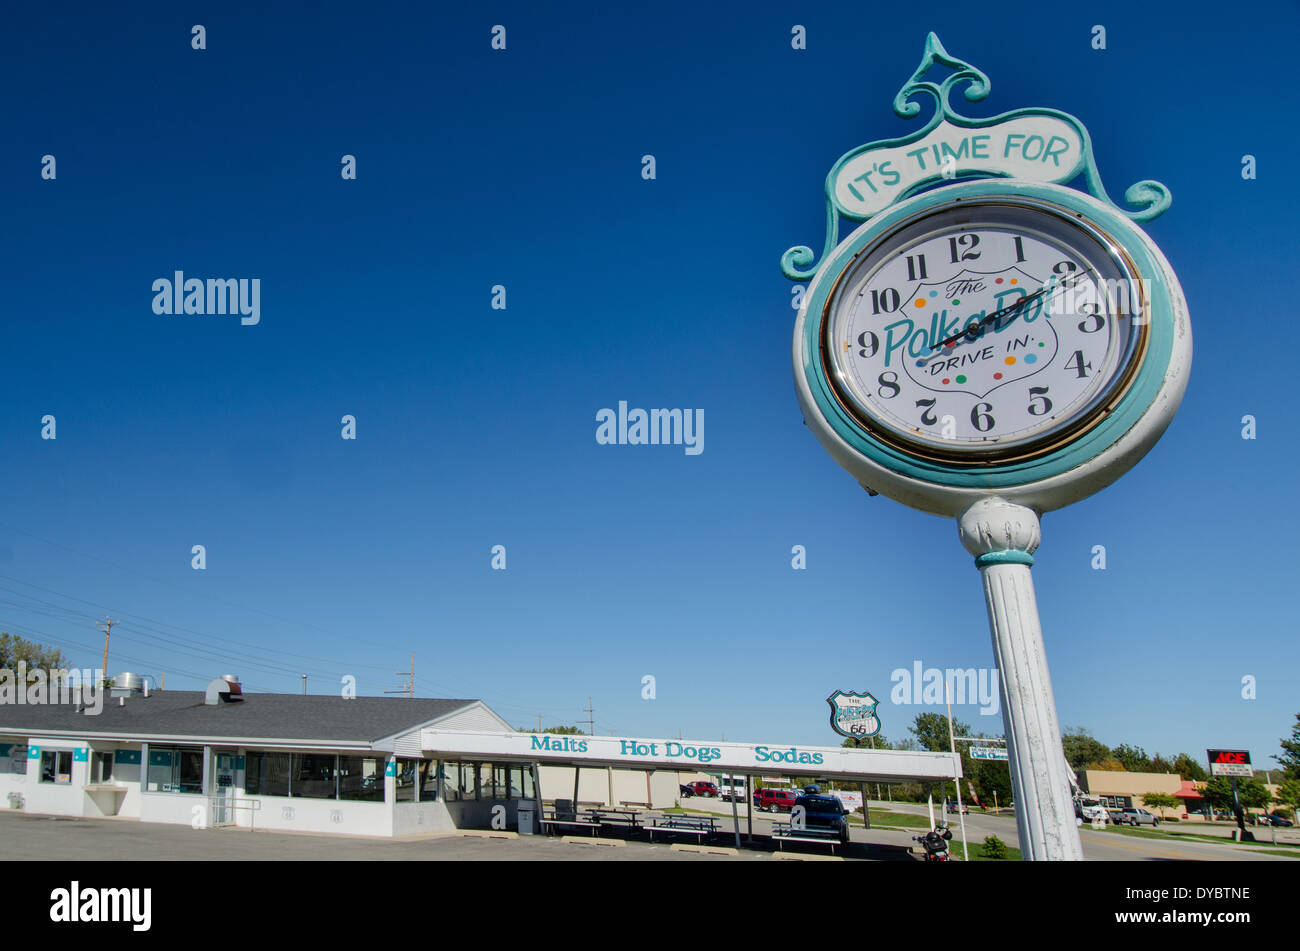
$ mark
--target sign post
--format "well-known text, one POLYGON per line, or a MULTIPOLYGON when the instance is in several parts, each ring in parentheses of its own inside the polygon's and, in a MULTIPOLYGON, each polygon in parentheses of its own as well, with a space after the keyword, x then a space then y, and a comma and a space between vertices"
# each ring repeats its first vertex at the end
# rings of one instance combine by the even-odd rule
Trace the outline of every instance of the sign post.
POLYGON ((892 101, 896 116, 915 120, 931 105, 929 120, 911 136, 861 145, 838 159, 826 180, 827 231, 820 261, 809 246, 791 247, 780 259, 784 276, 809 283, 796 321, 792 351, 796 391, 806 424, 832 457, 872 496, 882 494, 918 510, 958 520, 959 538, 980 571, 1000 687, 1021 852, 1026 860, 1078 860, 1083 858, 1031 574, 1043 513, 1080 501, 1119 479, 1153 447, 1177 412, 1190 373, 1191 335, 1186 302, 1170 264, 1137 223, 1152 220, 1171 206, 1168 188, 1151 180, 1127 188, 1125 209, 1103 189, 1090 137, 1080 119, 1055 109, 1027 108, 983 119, 960 115, 950 101, 955 89, 972 103, 988 96, 992 85, 982 70, 951 55, 931 32, 920 64, 892 101), (841 241, 839 225, 847 220, 862 223, 841 241))
POLYGON ((1253 778, 1254 774, 1249 752, 1242 750, 1218 750, 1212 749, 1207 751, 1211 774, 1215 777, 1226 776, 1230 778, 1233 795, 1234 813, 1238 828, 1238 841, 1255 841, 1254 836, 1244 827, 1244 814, 1240 803, 1238 787, 1238 777, 1253 778))

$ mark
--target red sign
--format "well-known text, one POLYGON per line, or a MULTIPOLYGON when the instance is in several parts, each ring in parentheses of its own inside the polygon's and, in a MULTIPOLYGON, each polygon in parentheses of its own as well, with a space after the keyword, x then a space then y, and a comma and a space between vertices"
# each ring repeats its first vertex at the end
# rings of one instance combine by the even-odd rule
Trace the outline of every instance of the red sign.
POLYGON ((1241 750, 1206 750, 1212 776, 1254 776, 1249 752, 1241 750))

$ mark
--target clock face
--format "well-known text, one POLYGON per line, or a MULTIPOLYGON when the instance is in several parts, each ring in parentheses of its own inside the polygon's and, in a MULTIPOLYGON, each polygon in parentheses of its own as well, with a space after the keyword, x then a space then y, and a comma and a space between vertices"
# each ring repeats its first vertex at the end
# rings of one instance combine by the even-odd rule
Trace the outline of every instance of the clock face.
POLYGON ((1009 197, 949 204, 911 218, 861 251, 842 272, 823 312, 821 346, 827 376, 841 405, 873 436, 917 456, 962 464, 993 464, 1042 454, 1081 434, 1105 417, 1127 390, 1147 349, 1147 292, 1120 244, 1083 216, 1037 198, 1009 197))

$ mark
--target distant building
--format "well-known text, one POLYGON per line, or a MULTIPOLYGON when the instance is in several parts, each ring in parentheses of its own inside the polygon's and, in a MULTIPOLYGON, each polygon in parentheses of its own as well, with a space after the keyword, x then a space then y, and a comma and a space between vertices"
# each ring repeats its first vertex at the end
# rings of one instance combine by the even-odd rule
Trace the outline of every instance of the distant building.
POLYGON ((1107 809, 1144 808, 1162 818, 1210 819, 1208 802, 1192 782, 1182 780, 1178 773, 1152 773, 1102 770, 1079 770, 1076 774, 1081 788, 1089 795, 1098 798, 1107 809), (1164 793, 1178 797, 1184 803, 1179 810, 1162 809, 1146 805, 1143 796, 1148 793, 1164 793))

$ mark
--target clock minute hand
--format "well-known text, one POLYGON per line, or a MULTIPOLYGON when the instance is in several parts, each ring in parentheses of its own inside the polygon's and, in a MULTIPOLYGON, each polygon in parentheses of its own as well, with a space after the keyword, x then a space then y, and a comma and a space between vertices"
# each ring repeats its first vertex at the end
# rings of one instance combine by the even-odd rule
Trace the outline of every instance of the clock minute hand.
POLYGON ((1092 270, 1088 268, 1073 275, 1066 281, 1046 284, 1034 293, 1022 297, 1012 304, 984 317, 974 326, 958 333, 932 346, 930 350, 937 350, 970 335, 976 331, 982 330, 984 325, 1007 315, 1015 313, 1032 301, 1046 294, 1055 292, 1070 286, 1092 270))

